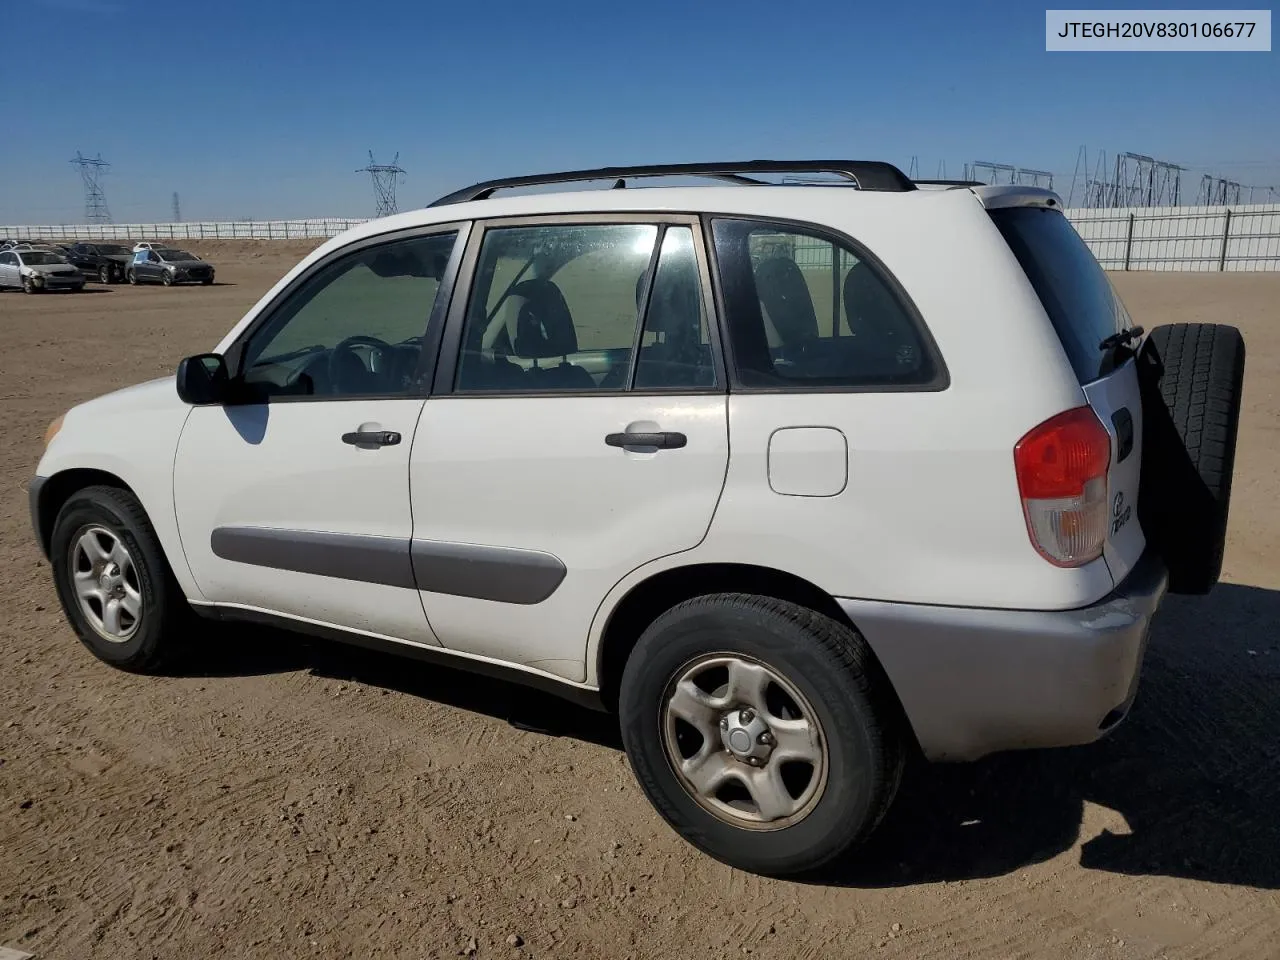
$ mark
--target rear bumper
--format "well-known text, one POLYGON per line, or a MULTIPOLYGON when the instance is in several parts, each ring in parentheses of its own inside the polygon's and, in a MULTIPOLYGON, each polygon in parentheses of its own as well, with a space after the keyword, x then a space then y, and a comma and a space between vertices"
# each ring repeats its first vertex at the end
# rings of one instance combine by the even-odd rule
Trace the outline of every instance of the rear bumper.
POLYGON ((997 751, 1082 744, 1098 739, 1123 720, 1135 696, 1150 624, 1167 586, 1167 574, 1159 559, 1149 551, 1116 590, 1093 606, 1067 611, 1030 611, 938 607, 844 599, 838 602, 875 652, 893 685, 925 755, 932 760, 972 760, 997 751))

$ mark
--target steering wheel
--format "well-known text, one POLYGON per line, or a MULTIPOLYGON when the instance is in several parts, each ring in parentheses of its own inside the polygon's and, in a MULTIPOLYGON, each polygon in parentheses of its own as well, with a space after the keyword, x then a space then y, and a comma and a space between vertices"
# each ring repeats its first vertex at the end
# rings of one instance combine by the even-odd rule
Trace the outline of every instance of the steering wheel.
POLYGON ((385 373, 381 369, 375 370, 375 362, 372 356, 368 368, 353 349, 356 345, 372 347, 378 356, 388 356, 394 349, 390 344, 376 337, 364 335, 356 335, 345 338, 332 348, 329 355, 327 372, 329 380, 335 391, 341 393, 373 392, 385 373))

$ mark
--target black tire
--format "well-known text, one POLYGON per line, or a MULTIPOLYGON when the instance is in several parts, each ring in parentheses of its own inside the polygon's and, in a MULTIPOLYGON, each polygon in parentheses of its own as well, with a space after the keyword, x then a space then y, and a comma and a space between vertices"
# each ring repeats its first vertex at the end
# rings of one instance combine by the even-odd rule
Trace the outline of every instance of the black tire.
POLYGON ((162 274, 162 281, 163 285, 168 286, 172 286, 174 282, 174 277, 167 271, 162 274))
POLYGON ((1223 559, 1239 423, 1246 348, 1238 328, 1214 324, 1173 324, 1153 328, 1138 360, 1143 393, 1144 437, 1139 511, 1145 537, 1163 559, 1170 573, 1170 592, 1182 594, 1207 594, 1219 580, 1223 559))
POLYGON ((690 843, 722 862, 758 874, 783 876, 809 873, 840 857, 866 838, 882 820, 899 786, 906 755, 902 715, 882 670, 861 636, 844 624, 796 604, 754 595, 718 594, 694 598, 663 613, 643 633, 625 666, 619 697, 620 724, 625 748, 638 782, 660 815, 690 843), (797 821, 774 831, 735 826, 710 811, 685 788, 665 750, 664 699, 670 686, 692 660, 716 652, 740 655, 763 664, 798 689, 814 712, 827 744, 825 785, 809 810, 797 821))
POLYGON ((24 277, 22 280, 22 287, 24 294, 33 295, 40 291, 29 278, 24 277))
POLYGON ((127 282, 131 285, 137 285, 139 281, 136 274, 133 270, 128 270, 126 273, 127 282))
POLYGON ((85 488, 72 495, 60 510, 51 536, 50 553, 56 589, 64 612, 83 644, 99 659, 123 670, 141 673, 154 673, 169 656, 180 648, 181 642, 190 625, 191 612, 169 566, 155 532, 141 504, 130 492, 105 485, 85 488), (92 526, 104 528, 123 542, 136 572, 135 586, 142 598, 141 612, 128 639, 114 642, 103 638, 83 611, 74 585, 73 548, 82 531, 92 526))
POLYGON ((100 266, 98 273, 98 279, 103 285, 107 285, 111 283, 113 279, 113 273, 110 267, 104 264, 100 266))

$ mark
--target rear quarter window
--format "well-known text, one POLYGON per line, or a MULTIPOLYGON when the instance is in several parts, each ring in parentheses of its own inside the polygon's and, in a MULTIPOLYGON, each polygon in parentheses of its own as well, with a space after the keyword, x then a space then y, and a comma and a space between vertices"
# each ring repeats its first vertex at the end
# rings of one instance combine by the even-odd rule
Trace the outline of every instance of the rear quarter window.
POLYGON ((844 240, 801 225, 724 218, 712 221, 716 260, 735 372, 741 385, 748 388, 865 390, 940 389, 946 386, 945 372, 923 325, 881 268, 844 240))
POLYGON ((1103 374, 1104 351, 1099 347, 1102 340, 1131 325, 1128 314, 1105 273, 1088 247, 1061 212, 1039 207, 1014 207, 991 210, 990 215, 1034 288, 1054 328, 1080 383, 1091 382, 1103 374))

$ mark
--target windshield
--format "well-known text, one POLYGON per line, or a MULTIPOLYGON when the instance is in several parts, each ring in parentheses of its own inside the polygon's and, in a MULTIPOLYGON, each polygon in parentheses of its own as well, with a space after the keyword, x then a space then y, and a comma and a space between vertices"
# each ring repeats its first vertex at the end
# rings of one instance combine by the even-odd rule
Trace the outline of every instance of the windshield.
POLYGON ((156 252, 161 258, 167 261, 193 261, 199 258, 185 251, 174 249, 163 249, 156 252))
POLYGON ((1056 210, 1034 207, 1013 207, 991 210, 990 214, 1029 279, 1053 325, 1080 383, 1087 383, 1099 378, 1104 355, 1100 342, 1130 325, 1128 315, 1098 261, 1063 214, 1056 210))
POLYGON ((98 253, 102 255, 113 256, 127 256, 131 253, 126 247, 118 245, 100 244, 96 246, 98 253))
POLYGON ((18 251, 23 262, 28 265, 53 265, 66 262, 61 256, 49 252, 41 251, 18 251))

